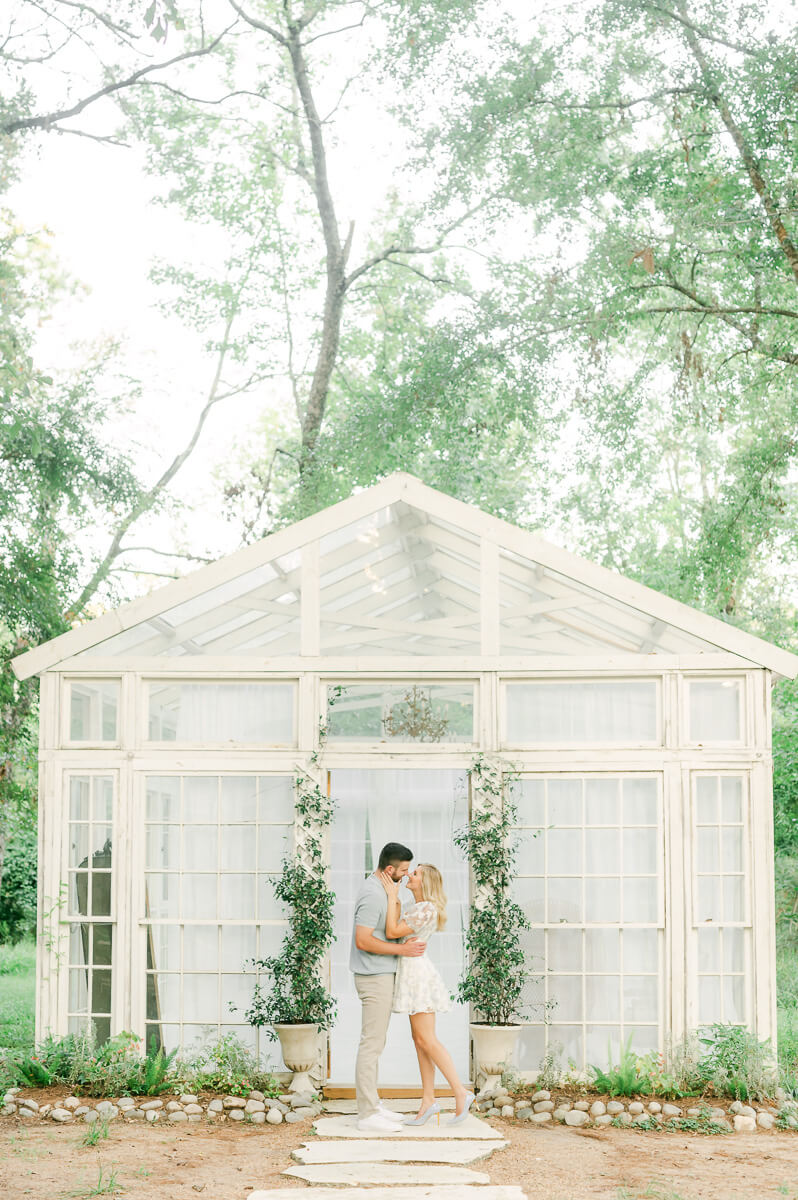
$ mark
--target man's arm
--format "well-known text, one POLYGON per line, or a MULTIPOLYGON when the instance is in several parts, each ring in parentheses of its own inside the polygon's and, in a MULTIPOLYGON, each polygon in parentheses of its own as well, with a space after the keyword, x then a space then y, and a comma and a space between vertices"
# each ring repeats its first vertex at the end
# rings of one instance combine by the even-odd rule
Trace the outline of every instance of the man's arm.
POLYGON ((355 944, 358 950, 376 954, 413 957, 417 957, 425 954, 426 944, 414 938, 404 943, 387 942, 373 935, 373 928, 363 925, 356 925, 355 932, 355 944))

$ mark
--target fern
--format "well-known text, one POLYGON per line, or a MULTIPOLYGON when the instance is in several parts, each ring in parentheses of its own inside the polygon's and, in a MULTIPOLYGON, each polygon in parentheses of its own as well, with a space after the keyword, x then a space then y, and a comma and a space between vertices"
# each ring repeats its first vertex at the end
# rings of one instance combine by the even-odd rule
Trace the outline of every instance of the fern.
POLYGON ((606 1072, 590 1063, 590 1069, 595 1073, 595 1085, 599 1091, 605 1092, 612 1096, 621 1095, 632 1095, 638 1093, 649 1093, 652 1089, 651 1080, 647 1074, 641 1074, 639 1068, 639 1059, 631 1049, 632 1034, 622 1048, 620 1063, 616 1066, 612 1066, 612 1056, 611 1045, 608 1038, 608 1068, 606 1072))
POLYGON ((172 1063, 177 1053, 177 1046, 165 1056, 162 1046, 156 1049, 156 1039, 153 1033, 150 1044, 150 1048, 145 1061, 142 1085, 143 1094, 150 1095, 157 1095, 171 1089, 171 1081, 168 1077, 172 1063))

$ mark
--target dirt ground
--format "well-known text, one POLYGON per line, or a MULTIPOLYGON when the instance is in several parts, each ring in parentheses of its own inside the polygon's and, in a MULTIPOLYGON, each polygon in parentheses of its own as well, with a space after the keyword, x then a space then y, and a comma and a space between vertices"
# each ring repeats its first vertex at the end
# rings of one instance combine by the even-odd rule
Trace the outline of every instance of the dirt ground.
MULTIPOLYGON (((111 1123, 108 1138, 92 1148, 81 1145, 88 1126, 55 1126, 48 1122, 22 1125, 15 1117, 0 1120, 0 1196, 5 1200, 58 1200, 95 1194, 101 1168, 106 1185, 116 1171, 116 1180, 101 1194, 125 1196, 135 1200, 243 1200, 252 1189, 306 1186, 279 1173, 290 1164, 290 1151, 310 1136, 308 1125, 258 1127, 189 1125, 181 1127, 111 1123)), ((511 1144, 475 1168, 489 1172, 492 1183, 520 1185, 530 1200, 709 1200, 798 1200, 798 1133, 766 1132, 720 1136, 656 1133, 609 1128, 582 1130, 560 1127, 509 1126, 495 1122, 511 1144)))

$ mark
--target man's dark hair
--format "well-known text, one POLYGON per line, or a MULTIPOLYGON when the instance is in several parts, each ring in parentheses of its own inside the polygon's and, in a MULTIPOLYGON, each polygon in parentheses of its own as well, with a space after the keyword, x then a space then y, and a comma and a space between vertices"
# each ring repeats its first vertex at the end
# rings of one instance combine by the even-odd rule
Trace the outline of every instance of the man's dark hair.
POLYGON ((399 843, 392 842, 385 845, 380 853, 378 865, 378 870, 383 870, 389 865, 395 865, 401 862, 408 862, 412 860, 413 856, 413 852, 405 846, 399 843))

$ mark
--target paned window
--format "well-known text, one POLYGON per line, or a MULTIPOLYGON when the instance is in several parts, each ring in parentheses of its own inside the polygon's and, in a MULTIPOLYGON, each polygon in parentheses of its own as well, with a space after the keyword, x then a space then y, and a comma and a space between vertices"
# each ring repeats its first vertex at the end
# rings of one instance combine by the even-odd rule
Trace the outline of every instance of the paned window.
POLYGON ((69 682, 69 742, 117 742, 117 737, 120 684, 118 680, 77 680, 69 682))
POLYGON ((641 1053, 658 1046, 661 1020, 661 957, 663 846, 658 781, 654 776, 598 777, 554 776, 520 780, 515 792, 521 848, 514 894, 534 926, 527 943, 533 966, 543 961, 544 973, 530 974, 525 1000, 532 1006, 531 1019, 521 1034, 521 1068, 537 1069, 547 1046, 560 1044, 565 1060, 573 1059, 581 1070, 592 1062, 604 1068, 624 1042, 631 1034, 633 1047, 641 1053))
POLYGON ((99 1042, 108 1040, 111 1024, 113 923, 112 900, 112 859, 114 804, 114 781, 112 776, 74 775, 69 777, 68 870, 69 959, 68 1026, 70 1033, 86 1028, 93 1021, 99 1042))
POLYGON ((256 974, 251 960, 277 952, 284 931, 286 916, 273 891, 285 855, 291 851, 294 809, 293 781, 290 777, 206 775, 202 776, 152 776, 147 779, 145 841, 145 923, 147 942, 146 1012, 148 1046, 152 1036, 164 1047, 185 1046, 232 1031, 255 1048, 257 1032, 245 1023, 244 1013, 252 998, 256 974))
POLYGON ((172 742, 193 744, 290 745, 295 744, 295 685, 291 683, 192 683, 160 681, 150 683, 148 689, 148 740, 158 742, 172 742))
POLYGON ((738 742, 742 740, 742 679, 709 680, 689 679, 687 683, 689 698, 689 741, 701 743, 717 743, 738 742))
POLYGON ((658 698, 659 686, 656 680, 561 680, 506 683, 506 725, 505 742, 510 745, 639 744, 660 744, 661 740, 658 698))
POLYGON ((332 742, 472 743, 474 739, 474 687, 471 683, 423 684, 409 682, 387 685, 330 685, 327 689, 327 737, 332 742))
POLYGON ((744 780, 740 775, 694 775, 693 832, 694 858, 693 902, 693 922, 697 944, 698 996, 698 1022, 703 1025, 717 1022, 746 1023, 746 961, 750 930, 749 871, 747 849, 747 807, 744 780))

